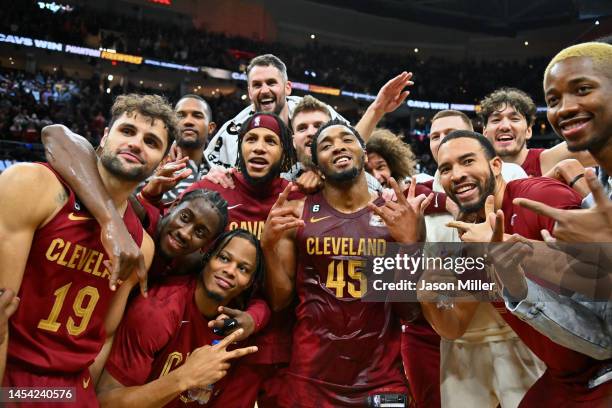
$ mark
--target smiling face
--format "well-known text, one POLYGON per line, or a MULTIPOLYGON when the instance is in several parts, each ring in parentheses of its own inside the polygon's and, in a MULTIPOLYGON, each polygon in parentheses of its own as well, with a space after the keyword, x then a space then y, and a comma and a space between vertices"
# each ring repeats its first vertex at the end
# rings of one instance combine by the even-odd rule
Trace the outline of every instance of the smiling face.
POLYGON ((177 138, 177 145, 184 148, 191 149, 204 147, 208 140, 209 132, 214 129, 214 123, 211 130, 210 121, 206 114, 207 110, 204 102, 194 98, 186 98, 180 99, 175 108, 178 121, 179 131, 177 138))
POLYGON ((215 255, 206 263, 203 274, 203 281, 205 290, 209 297, 225 304, 240 294, 251 285, 256 267, 256 258, 257 254, 255 246, 248 240, 239 236, 235 236, 215 255))
POLYGON ((515 157, 527 150, 526 141, 532 137, 532 131, 525 117, 513 106, 509 104, 504 104, 497 107, 498 110, 494 111, 488 118, 483 133, 492 143, 497 154, 502 158, 510 158, 515 157))
POLYGON ((143 181, 152 174, 165 155, 168 144, 168 134, 164 122, 159 119, 153 119, 136 112, 124 113, 114 121, 110 129, 105 129, 105 133, 100 145, 102 149, 100 156, 100 161, 103 167, 112 175, 123 181, 138 182, 143 181))
POLYGON ((320 127, 331 119, 328 113, 320 111, 303 111, 300 112, 292 118, 293 134, 293 142, 299 162, 309 167, 312 163, 311 150, 312 139, 320 127))
POLYGON ((382 156, 377 153, 373 152, 368 152, 367 155, 368 158, 366 167, 368 172, 372 174, 384 187, 387 187, 387 183, 391 175, 391 171, 386 160, 382 156))
POLYGON ((255 111, 276 113, 278 115, 286 108, 286 97, 291 94, 291 83, 284 80, 281 73, 276 67, 270 65, 268 66, 254 66, 248 74, 248 94, 255 107, 255 111))
POLYGON ((594 67, 591 59, 587 57, 572 57, 563 60, 552 66, 545 79, 544 84, 545 97, 548 108, 547 117, 555 132, 565 139, 569 150, 572 151, 589 150, 595 153, 612 142, 612 107, 609 100, 612 93, 612 74, 601 72, 594 67))
POLYGON ((365 155, 364 150, 355 134, 347 127, 343 125, 334 125, 326 128, 319 134, 316 147, 318 166, 327 181, 342 183, 354 181, 363 172, 365 161, 365 155))
POLYGON ((167 258, 172 258, 189 254, 194 252, 208 245, 220 230, 221 224, 221 217, 218 211, 205 198, 199 197, 182 202, 172 209, 170 213, 163 217, 159 225, 158 243, 160 252, 167 258))
POLYGON ((439 163, 440 181, 447 195, 460 207, 461 211, 468 213, 476 212, 483 208, 487 197, 495 192, 497 177, 500 177, 502 161, 498 157, 488 160, 482 147, 478 141, 470 138, 456 138, 441 145, 439 151, 439 163))
POLYGON ((241 143, 241 153, 245 168, 248 178, 257 183, 263 182, 278 175, 280 167, 283 152, 280 137, 270 129, 259 127, 249 130, 243 137, 241 143))

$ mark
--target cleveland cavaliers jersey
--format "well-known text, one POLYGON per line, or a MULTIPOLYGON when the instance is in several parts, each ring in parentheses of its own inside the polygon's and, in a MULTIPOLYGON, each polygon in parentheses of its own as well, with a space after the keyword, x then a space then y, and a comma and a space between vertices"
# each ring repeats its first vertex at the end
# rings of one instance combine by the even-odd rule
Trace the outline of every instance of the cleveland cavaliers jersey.
POLYGON ((526 159, 521 165, 529 177, 541 177, 542 175, 540 159, 541 154, 547 149, 539 148, 532 148, 528 149, 528 153, 526 159))
MULTIPOLYGON (((228 203, 229 222, 227 228, 229 230, 240 228, 247 230, 260 240, 265 222, 272 207, 289 182, 284 179, 278 177, 263 185, 250 185, 241 173, 231 173, 236 188, 226 188, 206 180, 200 180, 188 188, 186 192, 201 188, 218 192, 228 203)), ((244 358, 247 362, 263 364, 270 364, 285 363, 289 361, 291 330, 293 322, 292 311, 288 308, 281 311, 273 313, 267 326, 251 338, 251 342, 259 347, 259 351, 244 358)), ((288 200, 295 200, 304 197, 301 193, 291 192, 288 200)))
POLYGON ((400 359, 400 323, 388 303, 362 302, 367 286, 367 279, 364 268, 368 256, 385 256, 387 243, 393 241, 385 225, 366 208, 351 214, 340 213, 328 204, 321 193, 306 197, 303 214, 305 226, 297 231, 298 260, 296 286, 299 302, 296 308, 296 320, 289 374, 294 396, 307 406, 362 406, 370 393, 384 390, 405 391, 400 359))
MULTIPOLYGON (((10 332, 8 350, 8 362, 35 373, 45 374, 78 373, 91 365, 106 340, 104 322, 114 293, 109 288, 110 272, 104 265, 104 261, 109 259, 100 240, 100 226, 90 213, 78 203, 74 193, 56 172, 46 165, 52 171, 63 185, 69 195, 67 202, 47 224, 35 232, 18 296, 21 300, 19 308, 10 320, 10 332)), ((142 243, 143 229, 129 203, 123 218, 128 230, 138 246, 142 243)))
MULTIPOLYGON (((188 356, 197 348, 211 344, 223 337, 216 336, 208 325, 209 320, 204 317, 195 303, 195 291, 200 275, 191 275, 166 278, 161 284, 152 287, 147 298, 139 297, 132 302, 117 332, 105 369, 124 386, 140 386, 166 375, 185 363, 188 356), (155 320, 155 324, 151 324, 151 319, 155 320)), ((170 402, 164 407, 200 406, 186 391, 170 402)), ((209 404, 211 405, 222 389, 225 381, 223 379, 214 385, 209 404)))

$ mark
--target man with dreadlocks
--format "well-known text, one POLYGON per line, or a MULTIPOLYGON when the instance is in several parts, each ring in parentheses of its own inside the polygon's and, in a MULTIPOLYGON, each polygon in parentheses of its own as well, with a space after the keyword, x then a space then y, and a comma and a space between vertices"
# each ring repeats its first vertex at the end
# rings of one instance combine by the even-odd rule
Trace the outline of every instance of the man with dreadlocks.
MULTIPOLYGON (((280 117, 272 113, 256 113, 242 124, 238 139, 238 171, 230 174, 236 188, 228 188, 207 180, 201 180, 191 185, 187 192, 201 188, 216 191, 228 202, 229 218, 228 229, 244 228, 260 239, 265 222, 271 209, 279 195, 289 183, 280 177, 280 172, 286 172, 297 162, 290 132, 280 117)), ((262 389, 265 396, 259 399, 259 406, 271 405, 277 390, 279 371, 277 365, 288 363, 291 343, 291 331, 293 319, 291 311, 286 310, 281 313, 273 313, 269 325, 254 337, 253 341, 260 351, 241 362, 239 369, 245 380, 240 392, 252 407, 262 389)), ((302 198, 301 194, 293 193, 290 199, 302 198)))
POLYGON ((210 407, 242 407, 240 393, 243 379, 237 376, 235 368, 231 362, 235 359, 255 352, 258 348, 251 346, 227 351, 242 333, 241 328, 224 339, 212 332, 211 328, 219 309, 237 300, 263 279, 263 262, 258 240, 245 230, 238 229, 222 233, 205 257, 200 273, 184 276, 170 277, 161 284, 153 286, 147 299, 140 297, 134 300, 118 331, 98 389, 98 397, 102 407, 143 406, 184 406, 191 402, 207 403, 210 407), (155 325, 151 323, 147 316, 155 317, 155 325))
MULTIPOLYGON (((185 263, 185 257, 190 254, 197 256, 193 240, 198 240, 204 248, 218 231, 226 228, 229 214, 229 229, 236 229, 243 223, 253 233, 257 225, 262 226, 273 203, 287 182, 278 177, 279 172, 290 168, 295 162, 294 154, 284 152, 292 152, 290 136, 286 128, 276 126, 276 131, 280 136, 271 137, 269 130, 256 144, 251 135, 247 138, 241 151, 243 173, 235 175, 235 181, 238 186, 235 190, 226 189, 203 180, 192 185, 171 207, 168 214, 160 219, 163 210, 154 206, 160 203, 147 202, 146 197, 161 197, 165 190, 174 187, 163 181, 164 177, 153 177, 138 197, 144 207, 148 220, 147 230, 157 235, 157 248, 152 277, 192 272, 194 258, 185 263), (189 202, 198 197, 204 199, 204 213, 199 214, 189 202), (268 170, 260 171, 261 163, 271 163, 268 170), (243 162, 255 162, 254 170, 243 162), (261 191, 270 195, 267 202, 261 191), (202 188, 214 191, 203 194, 202 188)), ((80 136, 64 131, 65 137, 58 137, 46 146, 48 155, 54 159, 53 164, 58 172, 66 178, 68 183, 82 199, 84 205, 88 207, 108 201, 108 194, 102 184, 91 177, 82 177, 92 171, 88 168, 95 165, 95 156, 90 145, 85 149, 86 142, 80 136), (67 165, 68 160, 56 160, 67 154, 74 156, 79 166, 67 165)), ((225 308, 213 326, 223 326, 218 320, 225 318, 235 319, 242 331, 238 339, 242 340, 264 328, 270 316, 269 309, 262 299, 257 298, 250 301, 247 313, 225 308)), ((253 407, 261 382, 250 365, 243 369, 235 368, 244 383, 225 391, 225 398, 233 397, 231 407, 253 407)), ((276 338, 284 339, 282 335, 275 336, 273 331, 261 337, 272 345, 264 348, 268 358, 277 357, 288 359, 288 350, 284 353, 272 347, 276 338)), ((270 123, 283 123, 274 115, 271 122, 254 115, 253 124, 249 129, 271 127, 270 123)), ((157 174, 164 171, 165 167, 158 169, 157 174)), ((178 161, 167 165, 176 166, 178 161)), ((273 373, 276 369, 267 371, 273 373)))

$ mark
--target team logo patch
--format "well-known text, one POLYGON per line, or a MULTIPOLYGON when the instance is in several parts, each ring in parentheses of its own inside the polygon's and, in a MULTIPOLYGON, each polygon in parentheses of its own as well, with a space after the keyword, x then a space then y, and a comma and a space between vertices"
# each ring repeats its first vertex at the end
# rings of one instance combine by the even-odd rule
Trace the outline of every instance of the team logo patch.
POLYGON ((369 223, 370 226, 379 227, 385 227, 385 224, 383 220, 379 215, 375 214, 371 214, 370 220, 369 223))
POLYGON ((314 204, 312 207, 311 212, 316 213, 320 211, 320 205, 318 204, 314 204))

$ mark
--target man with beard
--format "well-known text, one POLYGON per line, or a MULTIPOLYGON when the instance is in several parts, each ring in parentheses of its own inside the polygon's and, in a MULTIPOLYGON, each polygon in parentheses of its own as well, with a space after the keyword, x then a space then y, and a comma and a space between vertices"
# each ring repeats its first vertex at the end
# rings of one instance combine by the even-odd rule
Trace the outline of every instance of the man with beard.
MULTIPOLYGON (((320 127, 332 119, 328 106, 310 95, 306 95, 302 99, 294 108, 291 124, 293 129, 293 145, 296 150, 298 162, 292 167, 290 171, 281 175, 284 178, 296 183, 300 186, 314 186, 320 189, 321 177, 312 169, 314 168, 310 153, 310 147, 314 136, 320 127)), ((366 176, 370 192, 379 191, 382 187, 375 177, 367 173, 366 176)), ((359 123, 357 127, 359 130, 359 123)))
MULTIPOLYGON (((271 211, 265 226, 262 241, 268 274, 266 288, 274 310, 288 306, 297 292, 296 325, 293 331, 293 347, 285 385, 279 398, 280 406, 321 407, 360 407, 365 405, 369 396, 388 393, 407 394, 407 388, 401 368, 399 319, 389 303, 361 302, 367 286, 363 261, 369 256, 381 256, 385 253, 367 253, 365 241, 374 241, 385 246, 387 242, 416 242, 422 234, 422 219, 393 183, 400 203, 387 203, 382 209, 376 206, 385 202, 368 191, 365 176, 365 143, 354 129, 343 122, 333 120, 320 128, 312 141, 311 152, 313 162, 325 177, 323 190, 300 201, 287 202, 288 188, 281 195, 271 211), (396 219, 387 228, 378 216, 388 220, 390 211, 396 219), (345 242, 349 245, 336 245, 331 242, 345 242)), ((421 201, 414 205, 419 209, 421 201)))
POLYGON ((214 132, 216 125, 213 121, 212 111, 208 103, 198 95, 189 94, 184 96, 176 103, 175 110, 178 121, 179 131, 176 142, 177 150, 177 157, 182 158, 187 157, 186 167, 183 171, 188 173, 181 177, 179 182, 170 190, 164 193, 162 200, 165 204, 173 201, 179 196, 193 183, 200 180, 208 171, 208 164, 204 157, 204 150, 208 142, 209 135, 214 132))
MULTIPOLYGON (((291 96, 291 83, 288 79, 286 66, 279 58, 271 54, 264 54, 252 59, 246 71, 248 87, 248 94, 252 104, 243 110, 235 117, 221 126, 219 130, 212 139, 205 151, 205 157, 211 167, 218 166, 228 168, 236 166, 238 154, 238 136, 242 124, 256 112, 267 112, 276 114, 280 116, 285 125, 289 128, 293 110, 302 98, 295 96, 291 96)), ((340 117, 332 108, 328 106, 329 113, 333 118, 340 117)))
MULTIPOLYGON (((535 121, 536 106, 532 99, 524 92, 515 88, 501 88, 486 96, 480 103, 482 109, 480 114, 483 119, 484 125, 483 133, 492 143, 498 156, 505 162, 521 165, 529 177, 539 177, 548 173, 560 162, 566 159, 576 159, 584 166, 594 165, 593 158, 586 152, 568 151, 568 145, 564 142, 550 149, 527 149, 527 142, 532 136, 532 127, 535 121)), ((566 180, 567 184, 573 180, 566 180)))
MULTIPOLYGON (((87 209, 83 208, 68 185, 48 165, 32 164, 19 164, 0 175, 0 200, 3 209, 0 219, 0 286, 18 292, 22 306, 10 320, 8 351, 3 343, 0 359, 8 359, 3 386, 74 387, 77 404, 81 406, 97 406, 94 389, 108 350, 104 342, 110 340, 121 318, 128 295, 136 280, 134 273, 114 293, 115 283, 110 281, 109 263, 100 238, 100 227, 87 209)), ((97 175, 105 186, 118 213, 122 214, 127 229, 142 251, 147 269, 150 264, 154 249, 153 241, 144 231, 127 200, 138 184, 152 173, 168 150, 176 134, 176 123, 174 114, 163 98, 155 95, 125 95, 117 98, 111 110, 112 118, 101 142, 101 154, 97 166, 97 175)))
MULTIPOLYGON (((612 77, 608 68, 612 62, 612 46, 608 44, 582 43, 562 50, 550 62, 544 76, 544 89, 548 110, 548 119, 555 131, 567 141, 569 150, 587 149, 597 161, 606 174, 612 174, 612 115, 610 111, 609 96, 612 92, 612 77)), ((554 339, 561 344, 599 359, 612 359, 611 341, 610 302, 600 301, 575 293, 571 296, 560 296, 521 276, 521 285, 513 284, 506 299, 514 314, 521 317, 533 309, 532 305, 536 302, 542 306, 536 313, 529 313, 529 323, 543 333, 554 333, 554 339), (577 319, 586 323, 581 325, 574 324, 577 319), (543 304, 540 299, 547 299, 543 304)), ((552 232, 542 230, 542 236, 549 242, 559 241, 593 243, 604 243, 604 249, 612 240, 612 178, 603 178, 604 186, 599 185, 594 173, 588 171, 585 175, 593 194, 583 201, 583 210, 561 211, 539 202, 526 199, 517 199, 516 204, 534 211, 542 216, 549 217, 556 221, 552 232)), ((575 264, 574 256, 564 253, 561 258, 575 264)), ((609 289, 609 280, 607 284, 595 284, 599 289, 609 289)), ((609 271, 607 263, 605 267, 609 271)))
MULTIPOLYGON (((449 225, 459 229, 462 240, 468 242, 490 242, 493 234, 484 202, 501 211, 505 220, 504 230, 510 234, 518 234, 528 239, 538 240, 542 229, 553 231, 554 220, 548 217, 539 216, 513 203, 513 199, 526 198, 545 203, 557 209, 571 209, 580 207, 581 197, 568 186, 555 180, 543 177, 537 177, 505 182, 501 176, 501 161, 490 142, 478 133, 466 131, 454 131, 441 142, 438 153, 441 181, 449 197, 458 204, 462 211, 475 214, 484 222, 480 224, 470 224, 453 220, 449 225)), ((544 373, 527 392, 521 402, 520 407, 529 407, 544 403, 554 406, 589 407, 608 407, 610 391, 609 386, 589 383, 605 364, 556 343, 513 314, 506 311, 500 314, 531 351, 543 361, 547 368, 544 373)))
MULTIPOLYGON (((137 205, 144 207, 145 216, 143 222, 145 229, 155 241, 156 249, 149 273, 150 280, 154 283, 167 276, 191 274, 201 265, 201 249, 206 248, 215 237, 226 228, 228 220, 227 202, 215 191, 196 189, 184 194, 168 208, 160 208, 150 202, 140 194, 137 205)), ((110 200, 104 184, 84 176, 92 171, 90 167, 95 167, 95 162, 90 155, 83 151, 83 157, 79 157, 81 148, 88 144, 78 136, 64 129, 59 129, 58 140, 52 137, 44 138, 47 155, 53 159, 54 170, 66 178, 67 183, 75 192, 78 197, 83 197, 83 204, 88 207, 110 200), (67 157, 76 155, 81 166, 76 168, 68 163, 67 157)), ((243 329, 240 339, 246 338, 265 327, 270 317, 270 309, 263 299, 252 299, 246 312, 225 308, 215 321, 215 327, 223 328, 225 319, 235 319, 234 328, 226 331, 227 334, 239 328, 243 329)), ((148 187, 161 193, 156 196, 161 197, 165 187, 171 184, 161 181, 157 175, 167 170, 158 168, 155 176, 151 178, 148 187)), ((176 165, 177 161, 169 164, 176 165)))
MULTIPOLYGON (((285 180, 279 177, 280 173, 287 171, 295 164, 296 159, 289 130, 279 116, 271 113, 255 113, 242 125, 238 139, 238 172, 229 173, 235 188, 225 187, 205 179, 195 183, 185 191, 188 192, 198 189, 206 189, 218 192, 228 203, 229 217, 228 230, 239 228, 246 229, 260 239, 266 218, 278 196, 289 183, 285 180)), ((258 346, 259 352, 241 362, 239 369, 245 379, 244 384, 237 392, 241 393, 245 401, 250 401, 251 407, 259 396, 259 406, 266 406, 274 397, 279 365, 288 363, 290 349, 292 318, 289 312, 273 313, 268 327, 253 337, 254 344, 258 346)), ((302 197, 296 193, 293 198, 302 197)))
POLYGON ((246 231, 240 229, 222 233, 208 253, 198 274, 169 278, 151 289, 148 299, 138 298, 132 303, 118 331, 98 389, 98 395, 102 407, 125 407, 160 406, 182 407, 194 402, 220 408, 249 406, 240 404, 243 379, 230 363, 235 359, 257 351, 256 347, 248 347, 225 351, 243 334, 241 329, 224 339, 211 330, 219 310, 242 297, 246 302, 249 288, 260 285, 263 280, 263 257, 257 239, 246 231), (154 325, 142 316, 156 316, 154 325))
MULTIPOLYGON (((437 367, 441 383, 440 393, 442 406, 464 407, 481 406, 516 406, 527 390, 543 372, 543 364, 531 353, 507 324, 491 304, 483 302, 454 302, 452 308, 442 308, 436 303, 423 304, 424 314, 442 335, 442 340, 436 342, 440 357, 441 367, 437 367), (497 376, 503 376, 504 382, 494 381, 497 376), (457 326, 448 322, 459 321, 457 326), (459 329, 454 331, 451 327, 459 329)), ((433 116, 429 138, 433 160, 438 164, 438 152, 440 144, 454 130, 474 131, 468 115, 456 110, 442 110, 433 116)), ((455 228, 450 228, 446 224, 455 218, 449 214, 426 216, 428 242, 460 242, 455 228)), ((501 170, 502 176, 506 182, 528 177, 522 168, 516 164, 503 162, 501 170)), ((444 191, 440 181, 440 173, 436 170, 433 183, 433 191, 444 191)), ((419 381, 419 366, 418 361, 413 364, 414 376, 419 381)), ((426 335, 416 332, 421 336, 412 336, 411 341, 423 342, 426 335)), ((413 359, 419 359, 421 354, 413 355, 407 347, 405 354, 413 359)), ((414 330, 416 324, 409 324, 406 328, 414 330)), ((428 329, 429 325, 425 323, 424 328, 428 329)), ((455 206, 454 201, 447 199, 455 206)))

